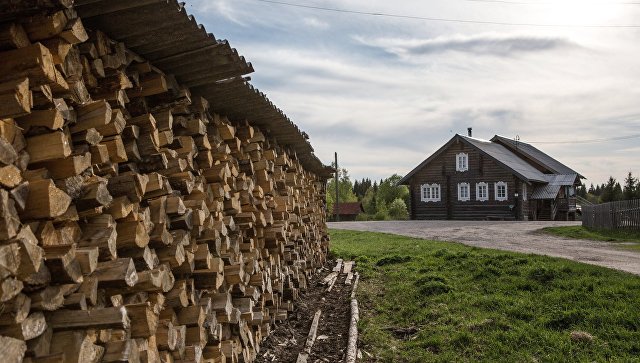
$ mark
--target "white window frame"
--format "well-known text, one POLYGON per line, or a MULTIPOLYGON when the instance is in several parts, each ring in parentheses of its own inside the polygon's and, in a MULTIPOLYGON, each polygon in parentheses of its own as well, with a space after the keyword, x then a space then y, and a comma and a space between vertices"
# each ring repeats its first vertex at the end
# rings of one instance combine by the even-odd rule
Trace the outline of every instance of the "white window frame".
POLYGON ((489 199, 489 194, 488 183, 484 182, 478 182, 480 183, 476 183, 476 200, 481 201, 488 201, 489 199), (481 188, 484 189, 484 193, 481 192, 481 188))
POLYGON ((470 196, 470 184, 468 183, 459 183, 457 184, 458 194, 458 200, 461 201, 468 201, 471 199, 470 196), (466 189, 466 195, 462 195, 462 192, 464 186, 466 189))
POLYGON ((522 183, 522 200, 525 201, 527 200, 527 185, 526 183, 522 183))
POLYGON ((426 202, 437 202, 441 201, 441 189, 440 185, 436 183, 430 184, 421 184, 421 201, 426 202))
POLYGON ((508 186, 506 182, 500 181, 495 183, 495 200, 498 201, 504 201, 508 200, 508 186), (504 196, 500 196, 500 195, 499 191, 500 187, 504 187, 504 196))
POLYGON ((457 154, 456 155, 456 171, 463 172, 468 170, 469 168, 469 161, 468 154, 466 153, 459 153, 457 154))

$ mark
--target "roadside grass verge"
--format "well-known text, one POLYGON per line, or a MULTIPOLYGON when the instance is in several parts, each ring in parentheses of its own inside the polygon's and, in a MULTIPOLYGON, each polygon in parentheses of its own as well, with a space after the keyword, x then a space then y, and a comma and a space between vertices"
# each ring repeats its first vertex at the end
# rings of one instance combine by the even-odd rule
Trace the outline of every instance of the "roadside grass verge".
POLYGON ((640 251, 640 232, 617 230, 591 230, 587 229, 582 226, 561 226, 557 227, 546 227, 542 229, 545 232, 554 235, 567 238, 582 239, 611 242, 624 242, 627 243, 619 246, 622 248, 640 251))
POLYGON ((359 325, 363 346, 365 362, 422 362, 483 361, 487 362, 608 361, 640 362, 640 277, 617 271, 556 258, 476 248, 453 243, 431 241, 379 233, 331 230, 332 250, 338 257, 356 260, 361 279, 357 295, 361 306, 361 320, 359 325))

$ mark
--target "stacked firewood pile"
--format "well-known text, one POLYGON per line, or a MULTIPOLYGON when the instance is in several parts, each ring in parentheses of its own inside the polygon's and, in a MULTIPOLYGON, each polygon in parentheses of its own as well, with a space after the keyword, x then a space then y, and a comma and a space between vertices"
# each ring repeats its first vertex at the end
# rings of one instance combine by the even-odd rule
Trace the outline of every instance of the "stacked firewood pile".
POLYGON ((189 362, 252 362, 273 323, 286 318, 309 275, 325 262, 328 245, 322 179, 303 168, 295 155, 246 121, 233 122, 209 109, 207 100, 192 95, 173 78, 97 30, 87 30, 72 8, 46 8, 41 5, 68 1, 8 1, 0 10, 27 14, 0 25, 0 354, 2 362, 189 362))

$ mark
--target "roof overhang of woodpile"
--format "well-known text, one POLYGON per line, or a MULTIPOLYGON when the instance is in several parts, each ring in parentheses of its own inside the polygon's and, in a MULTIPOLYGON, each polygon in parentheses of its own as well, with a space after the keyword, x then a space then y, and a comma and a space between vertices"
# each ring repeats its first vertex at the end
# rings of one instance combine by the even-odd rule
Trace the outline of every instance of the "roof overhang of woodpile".
POLYGON ((224 40, 218 40, 185 11, 184 4, 174 0, 75 0, 75 8, 88 28, 100 29, 113 39, 123 42, 130 49, 166 73, 174 76, 179 83, 189 88, 192 94, 206 98, 215 112, 225 115, 232 121, 241 122, 247 120, 251 125, 260 127, 269 136, 274 137, 280 145, 291 148, 305 168, 323 178, 331 177, 332 169, 324 165, 315 154, 306 133, 301 130, 261 92, 253 87, 244 76, 254 72, 252 65, 224 40))

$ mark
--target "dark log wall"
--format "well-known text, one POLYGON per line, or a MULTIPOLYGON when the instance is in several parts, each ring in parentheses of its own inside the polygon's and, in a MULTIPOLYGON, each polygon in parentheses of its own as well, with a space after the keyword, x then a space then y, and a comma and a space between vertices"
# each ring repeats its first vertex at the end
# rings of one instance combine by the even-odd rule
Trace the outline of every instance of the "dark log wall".
POLYGON ((462 141, 453 143, 442 153, 425 167, 416 173, 411 180, 410 186, 412 203, 412 219, 444 219, 467 220, 492 219, 527 219, 528 215, 529 200, 533 187, 528 184, 526 201, 522 197, 522 181, 506 168, 496 162, 476 149, 471 147, 462 141), (441 202, 422 202, 421 197, 421 184, 439 184, 441 188, 441 202), (467 153, 469 157, 469 170, 462 172, 456 171, 456 154, 462 152, 467 153), (496 201, 495 196, 495 183, 500 181, 507 182, 507 201, 496 201), (470 201, 458 201, 457 185, 464 182, 469 183, 470 189, 470 201), (480 182, 487 182, 489 201, 478 201, 476 195, 476 185, 480 182), (519 195, 517 202, 514 195, 517 191, 519 195))

